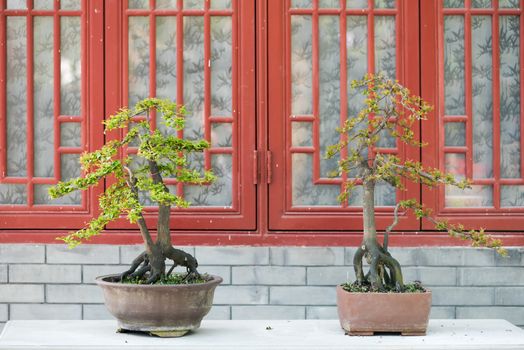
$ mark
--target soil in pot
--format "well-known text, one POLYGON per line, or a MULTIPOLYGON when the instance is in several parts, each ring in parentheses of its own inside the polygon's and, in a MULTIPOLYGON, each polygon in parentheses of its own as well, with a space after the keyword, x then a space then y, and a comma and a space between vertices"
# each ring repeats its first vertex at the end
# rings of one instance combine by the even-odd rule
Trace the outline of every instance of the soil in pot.
POLYGON ((431 306, 431 292, 418 286, 412 285, 407 288, 408 292, 398 293, 392 291, 379 293, 366 290, 365 286, 349 285, 346 289, 344 285, 338 285, 337 290, 337 302, 339 318, 341 326, 349 335, 372 335, 383 332, 392 333, 399 333, 403 335, 425 335, 427 328, 431 306))
POLYGON ((164 283, 152 284, 124 283, 116 282, 119 275, 109 275, 96 278, 97 283, 103 290, 106 306, 111 314, 117 319, 119 328, 123 331, 135 331, 146 332, 153 335, 167 337, 181 336, 192 330, 199 328, 202 319, 210 311, 213 301, 214 291, 217 285, 222 282, 222 278, 217 276, 208 276, 207 280, 202 283, 190 283, 174 284, 164 283))

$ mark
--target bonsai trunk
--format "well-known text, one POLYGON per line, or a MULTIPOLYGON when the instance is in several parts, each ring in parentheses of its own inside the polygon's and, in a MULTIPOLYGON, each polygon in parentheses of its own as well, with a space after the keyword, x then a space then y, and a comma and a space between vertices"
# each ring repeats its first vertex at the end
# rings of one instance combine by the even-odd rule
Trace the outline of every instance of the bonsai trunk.
POLYGON ((374 193, 376 185, 375 181, 371 180, 363 183, 364 194, 363 199, 363 225, 364 233, 361 245, 356 252, 353 260, 357 284, 371 284, 372 290, 383 291, 386 285, 399 291, 403 291, 403 279, 400 265, 382 245, 377 240, 375 214, 374 193), (363 258, 365 258, 370 266, 369 271, 365 276, 363 269, 363 258))
MULTIPOLYGON (((147 275, 146 283, 151 284, 156 282, 171 273, 176 266, 185 266, 187 270, 187 274, 186 278, 195 278, 199 276, 197 269, 198 263, 196 259, 191 255, 179 249, 175 249, 172 245, 169 226, 170 213, 170 205, 159 204, 158 220, 157 227, 157 239, 155 243, 152 238, 142 215, 139 219, 138 223, 145 245, 145 251, 133 260, 131 267, 120 275, 120 281, 128 277, 135 278, 141 278, 147 275), (173 264, 169 271, 166 272, 166 259, 172 260, 173 264)), ((149 161, 150 172, 154 183, 159 183, 163 184, 163 180, 160 174, 157 163, 153 161, 149 161)), ((132 182, 130 187, 138 198, 138 192, 136 187, 132 182)), ((164 184, 164 191, 168 192, 169 190, 164 184)))

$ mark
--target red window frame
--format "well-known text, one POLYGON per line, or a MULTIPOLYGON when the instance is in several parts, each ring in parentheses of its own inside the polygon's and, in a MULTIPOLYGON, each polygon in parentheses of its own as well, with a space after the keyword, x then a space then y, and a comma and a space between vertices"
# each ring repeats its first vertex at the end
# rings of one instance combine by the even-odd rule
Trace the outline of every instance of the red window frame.
MULTIPOLYGON (((421 38, 422 80, 422 96, 435 107, 428 121, 422 123, 422 138, 429 144, 422 154, 422 160, 425 165, 434 167, 444 171, 444 156, 446 149, 444 145, 444 121, 461 121, 466 123, 466 146, 462 147, 466 153, 466 173, 468 178, 472 177, 473 160, 472 151, 472 137, 471 76, 471 44, 470 23, 472 15, 492 15, 493 54, 493 165, 494 175, 493 179, 475 179, 472 184, 493 184, 493 208, 445 208, 444 203, 444 185, 434 189, 423 189, 422 197, 427 206, 431 208, 438 219, 444 219, 454 223, 463 223, 466 227, 483 228, 491 231, 517 231, 524 223, 524 208, 500 208, 500 186, 504 184, 524 184, 524 179, 500 179, 500 122, 497 115, 500 111, 499 84, 499 26, 498 13, 513 15, 520 15, 520 26, 521 30, 520 43, 521 51, 524 47, 524 10, 521 3, 521 9, 469 9, 471 1, 466 0, 465 9, 443 9, 443 2, 439 1, 422 1, 421 11, 422 29, 421 38), (466 116, 444 116, 443 47, 444 14, 465 15, 465 58, 466 116)), ((506 241, 515 239, 524 245, 524 237, 507 232, 506 241)), ((524 77, 524 56, 521 52, 520 63, 521 69, 520 74, 522 82, 524 77)), ((429 230, 434 229, 430 222, 423 221, 422 229, 429 230)), ((524 137, 521 137, 521 162, 524 161, 523 151, 524 137)), ((521 119, 524 114, 524 107, 521 102, 521 119)), ((524 101, 524 94, 521 90, 521 101, 524 101)), ((498 1, 494 1, 494 6, 498 5, 498 1)))

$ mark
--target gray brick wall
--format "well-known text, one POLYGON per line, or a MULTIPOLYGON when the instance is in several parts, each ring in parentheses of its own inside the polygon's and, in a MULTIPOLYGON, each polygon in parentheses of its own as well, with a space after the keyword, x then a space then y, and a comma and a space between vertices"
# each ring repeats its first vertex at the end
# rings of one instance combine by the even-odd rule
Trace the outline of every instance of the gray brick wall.
MULTIPOLYGON (((200 271, 222 276, 225 282, 216 290, 215 305, 209 315, 208 319, 312 319, 337 318, 334 285, 353 279, 352 255, 356 248, 320 247, 182 247, 187 251, 194 254, 199 261, 200 271)), ((70 250, 61 245, 0 244, 0 329, 8 319, 105 319, 110 317, 104 306, 101 290, 94 284, 94 278, 99 275, 121 272, 141 250, 141 246, 86 245, 70 250)), ((488 249, 433 247, 429 248, 391 248, 392 253, 402 264, 406 280, 420 280, 433 291, 432 318, 502 318, 524 327, 524 248, 510 248, 509 258, 501 258, 488 249)))

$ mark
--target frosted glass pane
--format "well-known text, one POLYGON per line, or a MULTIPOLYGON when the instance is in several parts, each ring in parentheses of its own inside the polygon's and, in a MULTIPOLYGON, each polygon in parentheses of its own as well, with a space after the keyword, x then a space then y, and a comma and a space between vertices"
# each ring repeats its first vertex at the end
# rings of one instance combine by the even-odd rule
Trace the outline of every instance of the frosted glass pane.
POLYGON ((445 146, 465 146, 466 137, 465 124, 458 122, 448 122, 444 124, 445 128, 445 146))
POLYGON ((6 63, 7 67, 6 72, 7 77, 6 90, 7 116, 7 176, 26 176, 27 172, 27 73, 27 43, 26 39, 27 35, 26 21, 26 17, 7 17, 7 41, 6 46, 7 52, 6 63))
POLYGON ((204 138, 204 47, 204 21, 203 17, 190 16, 192 17, 184 17, 184 103, 188 111, 184 132, 184 136, 190 139, 199 139, 204 138))
POLYGON ((149 96, 149 17, 137 17, 133 16, 129 17, 128 50, 128 104, 131 108, 140 100, 149 96))
POLYGON ((472 7, 475 8, 490 8, 492 5, 491 0, 473 0, 472 3, 472 7))
POLYGON ((396 77, 396 33, 395 16, 375 16, 375 72, 383 72, 388 78, 395 79, 396 77))
POLYGON ((492 69, 492 51, 491 47, 492 37, 492 25, 490 16, 472 16, 472 85, 473 131, 473 178, 491 178, 493 175, 493 116, 492 69))
POLYGON ((34 9, 51 10, 54 8, 54 0, 34 0, 33 3, 33 7, 34 9))
POLYGON ((305 147, 313 145, 313 124, 309 122, 294 122, 290 125, 292 125, 292 145, 296 147, 305 147))
POLYGON ((61 9, 70 10, 79 10, 81 7, 81 0, 61 0, 60 3, 60 5, 61 9))
POLYGON ((9 9, 25 9, 27 8, 26 3, 27 5, 27 1, 25 0, 7 0, 6 8, 9 9))
POLYGON ((501 199, 501 207, 524 207, 524 186, 520 185, 504 186, 504 184, 501 188, 500 201, 501 199))
MULTIPOLYGON (((177 9, 177 4, 178 0, 156 0, 156 8, 163 9, 177 9)), ((158 19, 160 17, 157 17, 157 21, 158 19)))
POLYGON ((319 0, 319 8, 339 8, 340 4, 339 0, 319 0))
POLYGON ((159 98, 168 98, 174 101, 176 100, 177 92, 177 60, 176 17, 172 16, 158 16, 156 19, 156 96, 159 98))
POLYGON ((368 6, 368 0, 347 0, 346 4, 346 8, 351 9, 356 8, 360 9, 369 7, 368 6))
POLYGON ((60 145, 64 147, 81 147, 81 123, 60 123, 60 132, 61 138, 60 145))
POLYGON ((230 9, 232 5, 232 0, 211 0, 211 5, 209 6, 213 9, 230 9))
POLYGON ((61 115, 80 115, 81 113, 81 33, 81 23, 79 17, 61 17, 61 107, 61 115))
POLYGON ((464 0, 444 0, 444 7, 447 8, 463 8, 464 6, 464 0))
POLYGON ((446 172, 454 175, 458 179, 462 179, 465 177, 466 169, 466 161, 465 154, 457 153, 445 153, 445 168, 446 172))
POLYGON ((375 0, 374 3, 375 8, 395 8, 395 6, 396 0, 375 0))
POLYGON ((311 0, 291 0, 291 7, 294 8, 311 8, 313 4, 313 1, 311 0))
POLYGON ((183 0, 183 4, 184 8, 189 9, 203 9, 204 7, 204 0, 183 0))
POLYGON ((54 99, 53 82, 53 17, 48 17, 39 16, 34 18, 34 64, 33 68, 34 80, 34 155, 34 175, 38 177, 54 177, 54 107, 53 103, 54 99))
POLYGON ((521 0, 499 0, 499 7, 504 8, 519 8, 519 1, 521 0))
POLYGON ((79 177, 81 173, 80 172, 80 164, 79 160, 80 158, 80 154, 61 154, 61 180, 66 181, 72 178, 79 177))
POLYGON ((500 172, 502 178, 521 178, 521 170, 520 166, 521 140, 520 128, 521 124, 521 102, 520 98, 521 92, 520 69, 520 25, 518 16, 499 16, 500 29, 499 31, 500 53, 500 136, 501 141, 500 148, 500 172))
POLYGON ((291 87, 292 91, 291 112, 295 115, 305 115, 312 114, 312 21, 311 16, 292 16, 291 21, 291 87))
POLYGON ((216 116, 232 116, 232 21, 231 17, 212 16, 211 19, 211 115, 216 116))
POLYGON ((487 186, 473 185, 471 189, 462 190, 458 188, 447 185, 445 192, 445 207, 461 207, 465 208, 470 207, 493 207, 492 191, 493 192, 492 186, 487 186))
POLYGON ((376 206, 396 206, 396 189, 388 183, 382 182, 376 183, 374 201, 376 206))
POLYGON ((36 184, 34 187, 34 204, 37 205, 80 205, 81 203, 82 195, 79 191, 71 193, 65 196, 55 199, 51 199, 49 196, 48 191, 51 185, 36 184))
POLYGON ((149 0, 128 0, 128 8, 131 9, 147 9, 149 6, 149 0))
MULTIPOLYGON (((340 136, 336 129, 340 126, 340 37, 339 16, 319 16, 319 122, 320 154, 324 155, 327 151, 327 148, 335 143, 339 140, 340 136)), ((325 159, 325 157, 320 157, 320 177, 329 177, 329 173, 338 168, 337 162, 339 157, 336 156, 330 159, 325 159)))
POLYGON ((184 195, 186 200, 190 202, 192 206, 211 206, 232 207, 232 202, 233 190, 232 173, 233 167, 232 156, 228 154, 217 154, 211 156, 211 160, 213 173, 217 176, 217 180, 213 183, 207 186, 200 186, 186 185, 184 188, 184 195))
POLYGON ((461 16, 446 16, 444 20, 444 81, 445 103, 445 115, 465 115, 465 103, 464 50, 464 18, 461 16))
POLYGON ((211 129, 211 147, 232 147, 232 123, 213 123, 211 129))
POLYGON ((340 185, 315 185, 312 178, 313 172, 313 154, 297 154, 292 154, 292 206, 339 206, 337 198, 340 192, 340 185))
POLYGON ((22 205, 27 204, 27 186, 18 184, 0 184, 0 205, 22 205))

